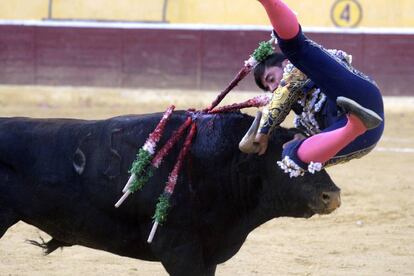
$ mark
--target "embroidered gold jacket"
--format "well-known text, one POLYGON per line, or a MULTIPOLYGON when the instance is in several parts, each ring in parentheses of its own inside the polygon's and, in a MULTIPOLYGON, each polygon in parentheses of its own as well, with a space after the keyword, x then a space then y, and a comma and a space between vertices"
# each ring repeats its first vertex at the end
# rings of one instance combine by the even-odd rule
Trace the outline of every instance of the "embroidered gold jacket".
POLYGON ((272 99, 266 108, 264 109, 262 118, 260 123, 259 132, 265 134, 270 134, 276 126, 280 125, 289 113, 293 104, 297 102, 303 95, 302 90, 310 80, 307 76, 294 66, 284 72, 283 77, 277 89, 273 93, 272 99))

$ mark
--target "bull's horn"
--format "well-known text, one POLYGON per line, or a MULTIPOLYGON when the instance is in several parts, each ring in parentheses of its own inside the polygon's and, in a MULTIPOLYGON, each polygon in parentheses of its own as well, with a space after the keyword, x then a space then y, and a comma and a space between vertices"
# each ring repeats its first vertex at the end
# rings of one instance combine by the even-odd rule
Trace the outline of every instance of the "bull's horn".
POLYGON ((257 153, 259 152, 259 147, 257 143, 255 142, 255 138, 259 128, 260 122, 262 116, 262 112, 258 111, 254 120, 251 126, 245 135, 242 139, 239 144, 239 148, 242 152, 250 154, 257 153))

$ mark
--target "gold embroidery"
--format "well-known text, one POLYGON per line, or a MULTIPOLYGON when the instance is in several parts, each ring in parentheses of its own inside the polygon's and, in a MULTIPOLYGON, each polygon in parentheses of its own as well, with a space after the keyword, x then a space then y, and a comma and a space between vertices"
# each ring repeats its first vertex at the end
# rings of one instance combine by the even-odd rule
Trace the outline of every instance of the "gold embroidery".
POLYGON ((260 128, 269 128, 269 134, 276 126, 280 125, 289 113, 293 104, 298 101, 302 94, 302 90, 309 80, 306 75, 296 68, 293 68, 289 73, 285 73, 282 80, 280 85, 273 94, 271 101, 268 105, 264 113, 260 124, 260 128))
POLYGON ((348 162, 353 159, 358 159, 366 155, 373 150, 376 145, 376 144, 373 145, 367 148, 350 153, 346 155, 338 156, 336 156, 327 161, 324 165, 325 168, 331 166, 348 162))

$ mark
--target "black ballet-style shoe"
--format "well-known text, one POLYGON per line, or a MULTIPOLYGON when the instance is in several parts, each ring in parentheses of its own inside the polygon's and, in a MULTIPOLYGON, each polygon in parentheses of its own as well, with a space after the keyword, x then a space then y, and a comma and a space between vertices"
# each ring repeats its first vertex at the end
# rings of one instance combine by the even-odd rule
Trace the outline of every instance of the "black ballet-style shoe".
POLYGON ((337 105, 344 109, 347 113, 353 114, 359 118, 368 130, 373 129, 377 127, 382 123, 383 119, 375 112, 369 109, 363 107, 355 101, 348 98, 342 96, 337 98, 337 105))

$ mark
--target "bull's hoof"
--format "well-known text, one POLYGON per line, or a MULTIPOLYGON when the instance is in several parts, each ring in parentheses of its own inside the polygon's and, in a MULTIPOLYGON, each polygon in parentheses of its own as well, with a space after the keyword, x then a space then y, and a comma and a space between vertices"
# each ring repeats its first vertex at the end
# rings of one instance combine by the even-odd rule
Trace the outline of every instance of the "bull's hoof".
POLYGON ((347 113, 349 113, 353 114, 359 118, 367 129, 368 130, 373 129, 377 127, 381 124, 383 120, 378 114, 371 110, 363 107, 355 101, 345 97, 339 97, 338 96, 337 101, 338 106, 342 107, 347 113))

